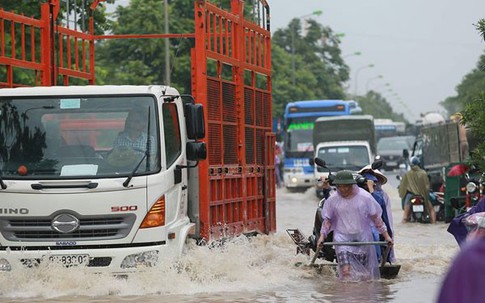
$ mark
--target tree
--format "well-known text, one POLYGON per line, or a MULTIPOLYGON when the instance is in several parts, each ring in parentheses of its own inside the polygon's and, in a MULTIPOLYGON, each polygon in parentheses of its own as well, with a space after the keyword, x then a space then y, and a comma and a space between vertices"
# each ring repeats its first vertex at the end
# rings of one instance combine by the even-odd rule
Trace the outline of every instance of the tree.
MULTIPOLYGON (((90 13, 90 6, 93 1, 83 0, 64 0, 60 2, 60 10, 57 19, 58 24, 62 24, 66 19, 68 8, 71 21, 69 27, 73 27, 72 21, 77 20, 77 28, 81 29, 84 21, 86 30, 87 28, 87 24, 90 13)), ((18 14, 22 14, 28 17, 39 19, 41 14, 40 3, 47 3, 50 1, 46 0, 37 1, 31 0, 15 1, 9 0, 0 0, 0 7, 5 11, 10 11, 18 14)), ((94 15, 95 33, 97 34, 101 34, 110 29, 110 23, 106 15, 106 8, 104 3, 101 1, 94 15)), ((115 0, 106 0, 105 3, 114 3, 115 0)))
MULTIPOLYGON (((344 83, 349 80, 349 68, 341 57, 340 42, 339 35, 335 34, 330 27, 326 27, 311 19, 306 21, 305 34, 299 19, 293 19, 287 27, 275 31, 272 41, 272 67, 273 117, 282 117, 287 103, 299 100, 330 99, 348 99, 344 87, 344 83)), ((369 114, 377 118, 388 118, 398 121, 406 122, 403 116, 394 112, 389 104, 379 93, 371 92, 364 96, 358 96, 354 99, 361 105, 364 114, 369 114)))
POLYGON ((483 87, 485 87, 485 53, 481 55, 478 61, 476 68, 475 68, 463 78, 462 82, 456 87, 457 95, 449 97, 442 102, 441 101, 441 105, 447 110, 449 115, 459 112, 464 109, 467 103, 471 101, 483 91, 483 87))
MULTIPOLYGON (((471 155, 470 162, 480 168, 481 172, 485 172, 485 105, 485 93, 484 89, 485 85, 485 53, 480 58, 476 68, 471 71, 457 87, 458 96, 447 98, 442 104, 452 113, 460 109, 463 116, 462 122, 473 131, 474 135, 478 140, 478 144, 476 148, 470 151, 471 155)), ((485 19, 481 19, 475 26, 485 41, 485 19)))
POLYGON ((287 103, 297 100, 330 99, 345 99, 345 92, 342 84, 349 79, 349 69, 341 57, 340 42, 338 35, 334 34, 331 28, 324 26, 313 20, 306 20, 307 25, 305 29, 306 34, 303 33, 303 29, 299 19, 293 19, 286 28, 276 30, 272 39, 272 82, 274 109, 272 114, 276 117, 281 117, 287 103))
MULTIPOLYGON (((61 26, 66 27, 67 21, 66 19, 69 14, 69 26, 72 30, 75 27, 78 31, 87 31, 88 27, 88 21, 91 14, 90 6, 93 1, 81 0, 65 0, 60 2, 59 13, 57 16, 56 23, 61 26), (73 25, 75 19, 77 23, 73 25)), ((0 9, 19 14, 39 20, 41 16, 41 4, 50 2, 46 0, 39 1, 29 0, 15 1, 7 0, 0 0, 0 9)), ((4 35, 2 44, 5 48, 7 54, 12 51, 11 40, 15 36, 17 46, 21 45, 22 31, 26 32, 27 48, 33 47, 30 44, 30 34, 28 30, 10 21, 2 20, 2 24, 4 35), (13 31, 15 35, 10 34, 13 31)), ((105 5, 102 1, 93 15, 95 25, 94 30, 96 35, 104 34, 105 31, 110 30, 110 22, 106 16, 106 9, 105 5)), ((13 75, 13 82, 25 85, 35 85, 36 81, 36 75, 28 71, 17 68, 13 75)), ((35 57, 40 59, 42 50, 40 46, 40 33, 37 29, 35 34, 31 38, 35 40, 35 57)), ((0 77, 4 82, 7 77, 7 73, 5 69, 0 69, 0 77)), ((70 84, 76 84, 85 83, 85 80, 71 78, 70 84)), ((17 47, 16 52, 17 58, 21 58, 21 47, 17 47)), ((55 36, 55 45, 58 46, 58 36, 55 36)), ((107 3, 113 3, 115 0, 106 0, 107 3)), ((77 50, 81 52, 81 45, 77 50)))
MULTIPOLYGON (((99 75, 99 82, 107 84, 159 84, 168 82, 164 79, 165 61, 165 39, 120 39, 116 40, 102 41, 97 48, 97 65, 104 68, 103 73, 99 75)), ((119 6, 114 14, 113 34, 143 34, 164 33, 164 11, 163 2, 158 0, 132 0, 127 7, 119 6)), ((171 75, 172 85, 179 87, 182 93, 190 93, 191 89, 190 84, 190 49, 193 42, 189 39, 170 39, 171 75)), ((179 0, 171 3, 169 7, 169 23, 170 33, 193 33, 194 23, 193 19, 194 11, 193 0, 179 0)))

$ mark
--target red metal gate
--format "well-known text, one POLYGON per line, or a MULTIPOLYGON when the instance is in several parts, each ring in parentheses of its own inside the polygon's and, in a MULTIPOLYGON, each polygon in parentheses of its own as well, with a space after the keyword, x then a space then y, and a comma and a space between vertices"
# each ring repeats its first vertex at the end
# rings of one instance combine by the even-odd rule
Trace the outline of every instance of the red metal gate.
POLYGON ((79 79, 80 83, 89 84, 94 84, 95 80, 94 71, 94 50, 93 19, 90 18, 89 23, 90 33, 84 33, 56 25, 57 13, 59 9, 59 0, 50 0, 50 3, 41 3, 41 16, 39 20, 0 10, 0 66, 5 69, 0 71, 0 87, 35 86, 49 86, 59 84, 68 85, 70 80, 74 78, 79 79), (19 77, 21 71, 22 77, 19 77))
POLYGON ((253 1, 246 11, 242 1, 232 0, 230 12, 223 10, 208 2, 200 0, 195 3, 196 42, 192 57, 193 71, 193 93, 197 101, 203 103, 206 110, 208 161, 200 162, 199 179, 203 181, 200 188, 201 200, 200 207, 201 235, 207 239, 216 239, 243 233, 275 231, 274 146, 275 142, 271 127, 271 65, 269 19, 269 8, 265 0, 253 1))

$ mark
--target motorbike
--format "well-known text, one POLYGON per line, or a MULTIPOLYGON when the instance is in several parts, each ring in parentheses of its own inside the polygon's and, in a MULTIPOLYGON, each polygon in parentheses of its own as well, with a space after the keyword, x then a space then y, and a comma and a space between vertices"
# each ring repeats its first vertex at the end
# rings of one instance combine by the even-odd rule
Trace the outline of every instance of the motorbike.
MULTIPOLYGON (((431 218, 428 209, 425 204, 425 200, 423 196, 416 194, 412 194, 410 201, 410 215, 409 222, 426 223, 431 223, 431 218)), ((444 192, 434 192, 430 190, 428 194, 428 198, 436 214, 436 221, 444 221, 445 217, 444 192)), ((396 179, 400 181, 403 180, 401 176, 397 174, 396 179)), ((404 197, 402 200, 402 206, 404 209, 404 197)))
POLYGON ((472 169, 464 175, 466 185, 460 188, 461 195, 450 199, 451 204, 458 214, 468 211, 471 207, 477 204, 480 199, 484 197, 485 193, 485 174, 479 174, 478 171, 472 169))
POLYGON ((411 220, 412 222, 427 223, 429 220, 429 218, 427 210, 425 206, 425 201, 423 196, 414 194, 413 195, 410 199, 411 220))
POLYGON ((475 175, 476 176, 471 176, 467 174, 466 179, 467 177, 466 194, 465 205, 467 209, 467 210, 471 207, 477 204, 479 200, 483 197, 485 184, 485 179, 484 181, 483 175, 479 176, 475 175))
POLYGON ((445 221, 445 211, 444 196, 444 192, 434 192, 430 191, 430 195, 429 193, 431 203, 435 211, 436 215, 436 220, 439 221, 445 221))

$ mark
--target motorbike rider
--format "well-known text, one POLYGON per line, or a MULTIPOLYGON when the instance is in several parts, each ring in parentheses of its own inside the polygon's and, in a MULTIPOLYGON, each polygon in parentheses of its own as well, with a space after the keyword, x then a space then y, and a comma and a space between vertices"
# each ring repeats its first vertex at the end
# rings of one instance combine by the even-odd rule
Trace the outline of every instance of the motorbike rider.
MULTIPOLYGON (((333 240, 337 242, 368 242, 373 241, 371 226, 375 226, 391 247, 393 244, 393 239, 388 234, 386 226, 381 218, 382 210, 380 206, 370 194, 362 188, 358 187, 351 171, 344 170, 338 172, 335 177, 333 183, 337 188, 337 193, 329 196, 324 205, 322 211, 323 224, 322 224, 318 241, 318 246, 321 246, 329 232, 333 230, 333 240)), ((336 251, 338 264, 339 278, 342 280, 361 280, 376 279, 380 277, 377 259, 377 254, 373 245, 360 245, 356 246, 336 245, 336 251)))
POLYGON ((406 173, 403 177, 400 184, 398 189, 400 198, 404 200, 404 212, 403 216, 402 223, 406 223, 409 221, 410 213, 410 201, 413 195, 420 195, 424 199, 430 218, 431 223, 436 223, 436 214, 432 205, 429 199, 429 194, 430 184, 429 179, 427 174, 420 166, 420 160, 416 157, 412 157, 410 163, 411 161, 411 170, 406 173))

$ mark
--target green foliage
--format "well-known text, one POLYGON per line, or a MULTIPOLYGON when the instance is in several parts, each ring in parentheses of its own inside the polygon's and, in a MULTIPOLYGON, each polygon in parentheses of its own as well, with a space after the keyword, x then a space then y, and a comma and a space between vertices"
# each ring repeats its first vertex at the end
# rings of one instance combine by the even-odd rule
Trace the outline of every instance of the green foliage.
MULTIPOLYGON (((74 27, 73 23, 75 18, 77 22, 76 26, 79 29, 83 28, 83 21, 84 23, 85 31, 87 31, 90 12, 90 6, 93 1, 81 0, 69 0, 66 2, 60 0, 60 9, 57 21, 58 24, 62 24, 66 19, 67 11, 68 7, 67 3, 69 3, 70 23, 70 28, 74 27)), ((22 14, 28 17, 39 19, 41 15, 41 3, 48 3, 48 0, 14 0, 16 1, 8 0, 0 0, 0 8, 6 11, 10 11, 18 14, 22 14)), ((110 22, 106 16, 106 5, 101 1, 94 15, 95 33, 99 35, 110 29, 110 22)), ((114 3, 115 0, 106 0, 105 3, 114 3)))
MULTIPOLYGON (((324 26, 313 20, 305 20, 305 30, 299 19, 293 19, 287 27, 275 31, 272 40, 272 71, 273 117, 282 117, 287 103, 299 100, 330 99, 348 99, 344 87, 344 83, 349 80, 349 68, 341 57, 340 42, 339 35, 333 33, 332 29, 324 26)), ((357 96, 356 100, 362 108, 364 114, 371 114, 378 118, 388 118, 398 121, 405 121, 404 117, 393 112, 392 108, 383 97, 372 91, 365 96, 357 96)))
POLYGON ((447 110, 449 115, 460 111, 464 109, 465 105, 470 102, 480 94, 485 86, 485 53, 481 55, 478 61, 476 68, 466 75, 465 76, 460 84, 456 86, 457 95, 449 97, 442 102, 441 101, 441 105, 447 110))
MULTIPOLYGON (((462 122, 469 128, 471 128, 476 138, 478 138, 478 145, 475 149, 470 151, 472 164, 476 165, 483 172, 485 172, 485 89, 485 53, 480 58, 476 69, 472 70, 457 87, 458 95, 459 96, 446 99, 444 103, 453 104, 457 106, 457 108, 463 108, 462 112, 463 118, 462 122)), ((476 26, 476 27, 485 41, 485 19, 481 19, 476 26)))
POLYGON ((272 65, 273 113, 274 117, 281 117, 287 103, 298 100, 329 99, 345 99, 343 83, 349 79, 349 69, 341 58, 340 41, 337 35, 332 32, 331 28, 326 27, 311 19, 306 21, 305 34, 299 19, 293 19, 286 28, 275 31, 272 41, 272 65))
POLYGON ((463 121, 467 126, 473 130, 475 136, 479 138, 478 145, 475 149, 471 151, 471 162, 478 167, 480 167, 481 172, 485 172, 485 141, 482 139, 485 138, 485 92, 482 91, 479 95, 470 102, 466 104, 464 111, 462 112, 463 116, 463 121))
MULTIPOLYGON (((104 70, 99 80, 106 84, 161 84, 166 83, 165 74, 165 39, 121 39, 115 40, 102 41, 97 50, 97 66, 102 66, 104 70)), ((119 6, 114 14, 113 34, 164 34, 164 11, 163 2, 158 0, 132 0, 128 6, 124 7, 119 6)), ((188 39, 170 39, 170 60, 172 85, 178 87, 182 92, 190 93, 190 49, 192 45, 192 41, 188 39)), ((169 25, 170 33, 193 33, 193 2, 189 0, 180 0, 172 3, 169 7, 169 25)))
POLYGON ((48 1, 39 1, 29 0, 31 1, 26 0, 20 1, 4 0, 0 0, 0 7, 5 11, 13 12, 19 14, 24 14, 25 16, 37 18, 37 20, 40 16, 40 7, 39 2, 45 3, 48 1))
POLYGON ((481 19, 476 26, 478 31, 481 33, 483 40, 485 40, 485 19, 481 19))

